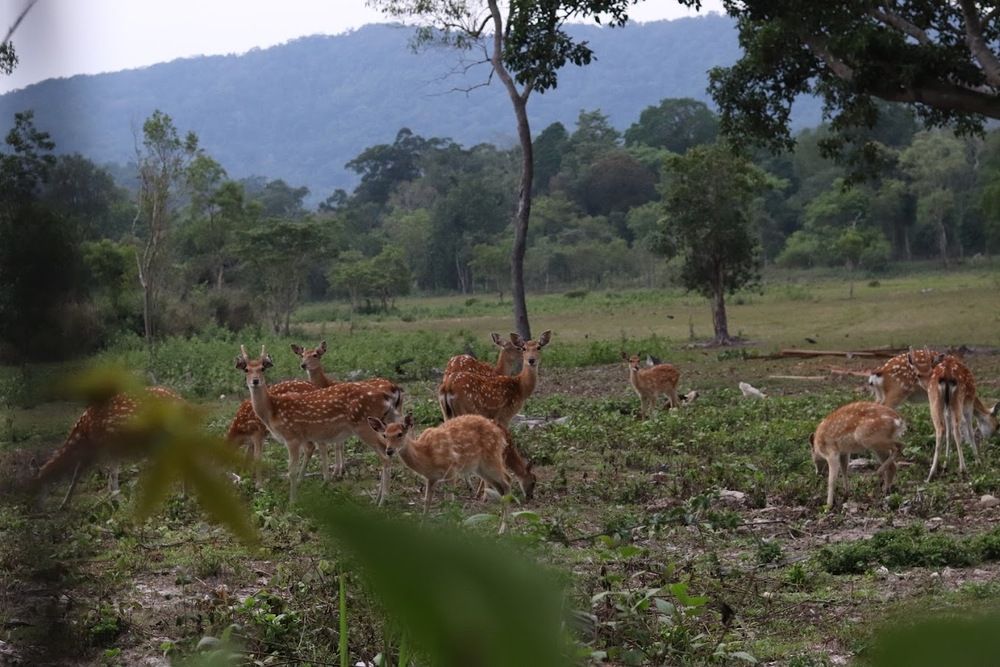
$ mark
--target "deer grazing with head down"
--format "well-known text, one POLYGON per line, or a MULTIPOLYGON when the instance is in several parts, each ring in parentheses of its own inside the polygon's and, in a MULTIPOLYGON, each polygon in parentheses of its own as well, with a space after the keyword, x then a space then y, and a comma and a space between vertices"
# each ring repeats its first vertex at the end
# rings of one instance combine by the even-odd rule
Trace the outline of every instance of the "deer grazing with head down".
POLYGON ((894 356, 869 375, 868 383, 874 394, 876 402, 893 408, 897 407, 925 386, 926 381, 935 366, 946 356, 930 349, 916 350, 911 349, 907 352, 894 356))
POLYGON ((837 476, 842 472, 845 496, 848 494, 848 481, 849 455, 866 450, 873 452, 882 463, 876 472, 882 477, 882 489, 885 494, 890 490, 896 471, 896 462, 903 452, 900 440, 905 431, 905 422, 895 410, 886 406, 870 402, 855 402, 841 407, 829 414, 818 426, 810 438, 812 457, 818 474, 821 461, 826 461, 828 468, 827 507, 832 509, 837 476))
MULTIPOLYGON (((401 423, 387 423, 375 418, 368 419, 370 426, 379 435, 388 456, 398 455, 405 465, 425 480, 424 513, 428 511, 434 487, 439 481, 450 479, 465 479, 472 475, 477 475, 502 497, 510 490, 510 476, 504 463, 504 453, 507 443, 503 429, 493 422, 479 415, 463 415, 447 421, 439 426, 426 429, 418 436, 413 435, 413 416, 408 414, 401 423)), ((504 514, 501 524, 501 533, 505 525, 506 507, 504 503, 504 514)))
POLYGON ((643 419, 649 416, 656 407, 658 396, 665 396, 669 399, 670 407, 680 408, 680 401, 677 391, 679 372, 672 364, 661 363, 642 369, 639 355, 630 356, 623 350, 620 357, 627 363, 629 371, 629 381, 640 398, 640 413, 643 419))
POLYGON ((454 373, 438 387, 439 402, 446 421, 461 415, 477 414, 490 419, 500 426, 508 427, 511 420, 534 390, 537 380, 542 348, 549 343, 552 331, 544 331, 537 340, 524 341, 517 333, 510 334, 510 340, 522 355, 522 370, 515 376, 490 375, 467 372, 454 373))
POLYGON ((977 396, 976 384, 972 373, 956 356, 947 355, 935 366, 927 379, 923 381, 928 396, 931 416, 935 431, 935 450, 927 481, 931 480, 937 470, 942 438, 945 442, 945 452, 942 467, 946 466, 950 451, 950 443, 954 440, 958 455, 960 473, 966 473, 966 468, 961 442, 966 439, 971 446, 975 460, 980 461, 973 425, 978 419, 982 435, 987 438, 997 431, 1000 402, 989 411, 977 396))
MULTIPOLYGON (((83 468, 102 457, 111 454, 115 440, 135 417, 143 399, 154 400, 183 401, 181 397, 171 390, 163 387, 147 387, 147 397, 137 397, 124 393, 116 394, 97 404, 89 406, 76 421, 62 446, 52 454, 39 470, 35 481, 44 486, 58 476, 72 469, 72 477, 68 491, 59 506, 60 511, 67 505, 78 481, 79 474, 83 468)), ((111 465, 108 476, 108 489, 113 493, 119 490, 119 464, 116 460, 111 465)))
MULTIPOLYGON (((344 440, 352 435, 356 435, 374 449, 382 463, 381 481, 376 500, 381 505, 387 493, 390 469, 381 441, 368 425, 367 417, 386 419, 394 416, 395 397, 388 393, 379 392, 364 384, 343 383, 301 394, 269 394, 263 373, 274 364, 262 345, 259 359, 251 359, 247 356, 245 348, 241 345, 241 353, 236 359, 236 368, 244 371, 254 412, 274 436, 286 444, 289 457, 290 499, 294 501, 304 470, 303 450, 309 442, 331 444, 341 447, 344 440)), ((342 450, 337 449, 341 459, 340 464, 342 469, 342 450)), ((324 472, 329 468, 324 463, 324 472)))

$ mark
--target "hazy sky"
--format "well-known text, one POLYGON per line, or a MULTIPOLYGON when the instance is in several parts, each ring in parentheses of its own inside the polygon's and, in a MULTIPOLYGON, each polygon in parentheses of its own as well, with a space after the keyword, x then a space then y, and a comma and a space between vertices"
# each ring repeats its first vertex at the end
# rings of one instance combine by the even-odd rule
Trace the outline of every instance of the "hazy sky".
MULTIPOLYGON (((12 38, 21 62, 12 76, 0 78, 0 94, 47 78, 122 70, 195 55, 241 53, 255 47, 269 47, 304 35, 341 33, 369 23, 388 20, 366 6, 364 0, 162 0, 39 0, 12 38)), ((646 0, 632 9, 629 16, 641 22, 694 14, 673 0, 646 0)), ((0 27, 5 35, 28 0, 0 0, 0 27)), ((706 10, 721 11, 721 0, 702 0, 706 10)))

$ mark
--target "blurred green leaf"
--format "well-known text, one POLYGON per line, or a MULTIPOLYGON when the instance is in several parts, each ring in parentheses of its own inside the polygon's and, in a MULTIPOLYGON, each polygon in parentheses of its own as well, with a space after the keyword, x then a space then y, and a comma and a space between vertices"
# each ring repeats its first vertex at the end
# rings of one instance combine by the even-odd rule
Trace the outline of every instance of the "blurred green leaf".
POLYGON ((950 667, 991 667, 1000 663, 1000 615, 992 614, 970 618, 943 618, 929 619, 905 626, 888 629, 879 635, 870 654, 864 662, 874 667, 937 667, 946 665, 950 667))
POLYGON ((492 666, 548 667, 570 663, 564 653, 562 595, 551 583, 552 577, 501 543, 453 529, 421 526, 399 518, 388 518, 376 511, 355 506, 347 498, 331 505, 329 498, 306 497, 305 507, 318 523, 322 532, 352 555, 359 570, 393 621, 398 623, 414 646, 429 657, 431 664, 454 667, 471 665, 492 666))
POLYGON ((488 513, 479 513, 470 516, 463 521, 463 525, 473 525, 497 519, 497 517, 488 513))

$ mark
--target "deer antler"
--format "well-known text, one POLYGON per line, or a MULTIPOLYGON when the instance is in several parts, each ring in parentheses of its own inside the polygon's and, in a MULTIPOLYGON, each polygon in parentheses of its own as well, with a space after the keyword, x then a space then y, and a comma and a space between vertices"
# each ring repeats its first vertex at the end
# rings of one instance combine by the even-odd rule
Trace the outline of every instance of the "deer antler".
POLYGON ((266 345, 262 344, 261 349, 260 358, 263 359, 266 357, 265 346, 266 345))
POLYGON ((244 360, 248 360, 248 357, 245 346, 241 344, 240 347, 241 355, 244 360))

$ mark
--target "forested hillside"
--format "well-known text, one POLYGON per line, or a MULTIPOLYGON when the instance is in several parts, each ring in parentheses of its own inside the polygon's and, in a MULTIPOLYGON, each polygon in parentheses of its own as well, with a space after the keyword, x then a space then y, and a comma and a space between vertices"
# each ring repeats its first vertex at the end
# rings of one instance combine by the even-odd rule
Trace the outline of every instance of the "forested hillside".
MULTIPOLYGON (((357 180, 343 165, 367 146, 390 141, 401 126, 423 136, 448 137, 466 146, 486 141, 504 147, 514 143, 515 127, 506 96, 498 85, 457 93, 484 81, 488 70, 477 66, 464 75, 447 76, 460 65, 456 51, 438 50, 416 54, 408 47, 412 29, 372 24, 345 36, 303 38, 277 47, 241 55, 192 58, 124 72, 46 81, 0 97, 0 118, 8 127, 15 112, 34 108, 38 127, 50 132, 60 153, 78 152, 98 163, 124 163, 135 158, 134 132, 155 108, 167 110, 179 125, 198 133, 202 146, 236 177, 263 175, 310 188, 310 202, 324 199, 337 187, 350 188, 357 180)), ((571 126, 581 109, 602 109, 614 126, 623 131, 645 107, 665 98, 690 97, 708 102, 706 70, 733 63, 739 56, 736 32, 729 17, 707 16, 614 29, 573 25, 571 32, 592 43, 598 61, 585 68, 567 67, 557 90, 533 97, 530 112, 536 134, 555 120, 571 126)), ((815 126, 819 121, 818 102, 807 98, 796 111, 796 127, 815 126)))

